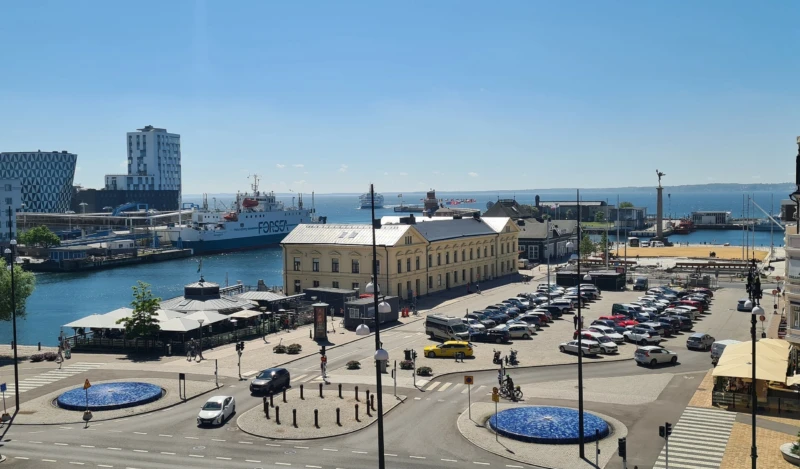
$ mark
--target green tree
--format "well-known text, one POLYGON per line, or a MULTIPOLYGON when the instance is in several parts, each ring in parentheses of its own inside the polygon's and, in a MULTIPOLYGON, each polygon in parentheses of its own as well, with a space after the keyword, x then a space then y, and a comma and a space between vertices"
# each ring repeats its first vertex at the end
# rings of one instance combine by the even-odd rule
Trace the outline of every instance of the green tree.
POLYGON ((619 208, 632 208, 634 207, 633 203, 626 201, 619 203, 619 208))
POLYGON ((608 253, 608 248, 609 246, 607 234, 604 231, 601 235, 601 239, 597 245, 597 249, 600 250, 603 254, 605 257, 608 253))
MULTIPOLYGON (((35 289, 35 277, 33 273, 25 271, 18 265, 14 265, 14 297, 17 316, 24 317, 26 313, 25 307, 26 301, 35 289)), ((12 289, 11 274, 4 259, 0 258, 0 321, 7 321, 11 320, 14 308, 12 307, 11 296, 12 289)))
POLYGON ((550 214, 544 214, 543 216, 542 214, 542 219, 547 220, 551 220, 551 218, 552 218, 550 214))
POLYGON ((585 258, 594 253, 596 247, 594 242, 592 242, 588 234, 585 233, 582 238, 580 244, 580 253, 583 258, 585 258))
POLYGON ((538 207, 532 206, 530 207, 530 211, 533 217, 538 217, 540 212, 538 207))
POLYGON ((119 324, 124 324, 126 337, 128 338, 149 337, 155 337, 160 330, 160 325, 155 314, 162 299, 153 297, 150 289, 150 285, 139 280, 136 286, 132 286, 134 299, 131 303, 133 311, 130 317, 121 319, 116 322, 119 324))
POLYGON ((18 242, 27 246, 38 246, 46 248, 48 247, 60 245, 60 240, 58 236, 45 226, 38 226, 21 233, 18 237, 18 242))
POLYGON ((595 221, 599 223, 605 221, 605 217, 603 212, 599 211, 597 211, 595 215, 595 221))

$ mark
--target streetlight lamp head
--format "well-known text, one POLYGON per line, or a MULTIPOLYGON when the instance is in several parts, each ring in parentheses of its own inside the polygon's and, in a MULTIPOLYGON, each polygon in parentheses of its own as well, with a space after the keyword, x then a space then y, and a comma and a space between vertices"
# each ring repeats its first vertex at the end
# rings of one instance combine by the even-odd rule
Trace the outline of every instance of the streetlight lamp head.
POLYGON ((379 313, 384 314, 391 313, 392 309, 390 304, 385 301, 383 301, 379 303, 378 307, 378 311, 379 313))
POLYGON ((800 186, 798 186, 796 190, 792 193, 790 195, 791 200, 792 200, 797 203, 798 202, 800 202, 800 186))
POLYGON ((755 315, 762 315, 766 312, 765 311, 760 305, 756 305, 752 310, 752 314, 755 315))
POLYGON ((12 239, 11 238, 10 243, 12 246, 16 246, 17 245, 17 241, 16 239, 12 239))
POLYGON ((566 246, 566 248, 570 250, 574 248, 575 246, 575 245, 572 241, 568 241, 565 246, 566 246))
POLYGON ((7 248, 4 250, 4 254, 10 255, 11 253, 11 252, 10 248, 7 248))
POLYGON ((201 327, 202 327, 203 323, 204 323, 204 319, 199 319, 198 321, 201 327))
POLYGON ((364 336, 369 335, 370 331, 369 327, 366 324, 362 323, 356 328, 355 332, 357 336, 364 336))
POLYGON ((753 305, 752 301, 748 299, 749 300, 746 300, 743 306, 746 311, 750 311, 753 309, 753 305))
POLYGON ((592 280, 592 278, 590 274, 586 274, 583 278, 583 280, 588 282, 592 280))
POLYGON ((389 359, 389 355, 387 351, 381 348, 375 351, 374 357, 376 361, 388 361, 389 359))
MULTIPOLYGON (((365 287, 365 293, 370 294, 375 294, 375 289, 376 291, 375 285, 371 280, 365 287)), ((379 292, 379 287, 378 289, 378 294, 379 292)))

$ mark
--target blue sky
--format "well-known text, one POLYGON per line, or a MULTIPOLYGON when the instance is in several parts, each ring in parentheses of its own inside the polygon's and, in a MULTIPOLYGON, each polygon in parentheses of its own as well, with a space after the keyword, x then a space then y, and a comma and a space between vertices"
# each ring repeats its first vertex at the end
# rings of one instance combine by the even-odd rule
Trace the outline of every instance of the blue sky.
POLYGON ((164 1, 111 2, 79 1, 6 2, 0 34, 0 150, 68 150, 79 154, 76 183, 100 188, 105 173, 119 173, 125 160, 125 132, 150 124, 182 134, 184 193, 219 193, 247 189, 247 174, 262 174, 262 187, 280 191, 359 192, 374 182, 378 191, 531 189, 655 185, 655 168, 667 173, 664 184, 792 181, 796 136, 800 134, 798 2, 705 1, 701 2, 582 1, 574 2, 519 1, 301 2, 253 1, 220 2, 164 1))

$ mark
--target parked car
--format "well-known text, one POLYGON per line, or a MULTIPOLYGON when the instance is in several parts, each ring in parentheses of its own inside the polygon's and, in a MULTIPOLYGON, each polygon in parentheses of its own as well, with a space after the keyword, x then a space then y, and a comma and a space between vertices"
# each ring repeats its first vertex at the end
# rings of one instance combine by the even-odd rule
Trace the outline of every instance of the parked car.
POLYGON ((212 425, 222 425, 230 417, 235 413, 235 399, 231 396, 213 396, 208 399, 206 403, 202 406, 197 418, 197 426, 212 425))
POLYGON ((715 340, 714 337, 704 333, 696 333, 687 338, 687 349, 693 350, 692 349, 704 351, 710 350, 715 340))
POLYGON ((518 338, 523 339, 529 339, 535 333, 535 326, 527 326, 527 324, 513 324, 509 325, 499 326, 493 330, 503 330, 507 331, 512 339, 518 338), (530 329, 533 327, 534 330, 530 329))
POLYGON ((591 326, 599 325, 607 327, 615 330, 617 333, 622 334, 627 328, 618 324, 612 320, 606 319, 599 319, 592 321, 591 326))
POLYGON ((640 326, 645 327, 651 327, 655 330, 663 337, 667 338, 672 336, 673 332, 672 325, 668 323, 667 324, 656 321, 648 321, 650 322, 640 323, 640 326))
POLYGON ((646 345, 652 344, 656 345, 661 342, 662 338, 657 331, 645 329, 636 325, 635 327, 630 330, 624 332, 623 335, 628 342, 633 342, 643 346, 646 345))
POLYGON ((290 374, 288 370, 284 368, 270 368, 261 371, 256 375, 250 383, 250 392, 254 394, 265 393, 275 393, 290 387, 290 374))
POLYGON ((684 315, 678 314, 670 314, 663 316, 668 318, 677 320, 680 324, 680 331, 686 332, 687 331, 691 331, 693 328, 693 323, 690 317, 684 315))
POLYGON ((600 333, 606 336, 616 343, 623 343, 624 339, 623 335, 614 328, 604 325, 594 324, 594 323, 588 327, 588 330, 600 333))
POLYGON ((515 320, 523 322, 535 327, 537 330, 541 329, 542 322, 540 317, 538 315, 530 314, 525 314, 520 316, 515 320))
POLYGON ((485 312, 479 310, 472 313, 467 314, 465 317, 469 319, 475 319, 482 324, 487 328, 494 328, 497 324, 492 320, 487 317, 485 312))
POLYGON ((441 344, 431 345, 424 347, 424 355, 429 358, 448 357, 455 357, 457 353, 461 353, 466 357, 473 356, 473 348, 467 341, 447 341, 441 344))
POLYGON ((740 341, 736 340, 723 340, 719 341, 715 341, 712 345, 711 350, 711 355, 712 365, 716 366, 720 358, 723 353, 725 348, 729 345, 740 343, 740 341))
POLYGON ((613 315, 611 316, 602 316, 598 319, 606 319, 614 321, 617 324, 624 327, 629 326, 634 326, 638 324, 638 322, 634 320, 628 319, 627 317, 620 315, 613 315))
POLYGON ((468 327, 474 331, 478 331, 485 330, 486 326, 476 319, 474 318, 462 318, 462 320, 468 327))
POLYGON ((552 322, 552 318, 548 313, 547 311, 535 310, 532 311, 527 314, 529 315, 533 315, 537 316, 540 320, 540 324, 542 325, 546 325, 552 322))
POLYGON ((663 363, 669 363, 673 365, 677 364, 678 357, 676 353, 658 346, 644 346, 637 349, 633 355, 637 365, 645 365, 654 366, 663 363))
POLYGON ((698 309, 700 313, 702 313, 706 310, 705 305, 701 302, 693 300, 688 300, 682 299, 677 302, 677 304, 672 304, 669 306, 679 306, 681 305, 690 306, 694 307, 698 309))
POLYGON ((568 312, 573 309, 577 307, 577 297, 574 301, 568 298, 563 297, 561 298, 555 299, 550 302, 550 306, 557 306, 561 308, 562 314, 568 312))
POLYGON ((537 307, 536 310, 546 310, 550 314, 551 318, 557 319, 563 316, 565 310, 562 306, 549 304, 542 304, 537 307))
POLYGON ((665 311, 673 312, 677 312, 678 314, 690 316, 694 321, 702 316, 700 312, 697 308, 691 306, 685 305, 678 305, 673 308, 669 308, 665 311))
MULTIPOLYGON (((599 332, 588 330, 582 330, 581 332, 582 340, 593 341, 598 343, 602 353, 610 354, 618 352, 617 344, 609 337, 599 332)), ((573 339, 577 339, 578 331, 575 331, 573 335, 573 339)))
POLYGON ((505 330, 489 329, 488 330, 475 333, 470 336, 470 342, 493 343, 506 343, 511 340, 509 332, 505 330))
MULTIPOLYGON (((598 342, 590 341, 586 341, 582 341, 581 345, 582 355, 596 355, 602 352, 598 342)), ((569 352, 578 354, 578 340, 573 340, 568 342, 562 343, 559 346, 559 350, 563 353, 569 352)))

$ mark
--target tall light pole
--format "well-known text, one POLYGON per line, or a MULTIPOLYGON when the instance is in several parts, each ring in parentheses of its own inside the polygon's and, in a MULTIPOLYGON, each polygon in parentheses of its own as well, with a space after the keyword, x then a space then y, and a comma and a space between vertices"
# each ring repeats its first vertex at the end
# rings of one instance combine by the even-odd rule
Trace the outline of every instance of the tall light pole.
MULTIPOLYGON (((377 404, 378 442, 378 469, 385 469, 384 438, 382 394, 382 380, 383 364, 388 361, 388 352, 382 348, 382 344, 380 340, 380 312, 385 314, 391 311, 391 306, 385 301, 379 302, 379 293, 377 263, 376 226, 374 203, 374 185, 370 184, 372 235, 372 281, 365 286, 365 292, 374 296, 375 323, 375 364, 376 370, 377 404)), ((363 324, 356 329, 356 335, 369 335, 369 328, 363 324)), ((387 259, 386 268, 390 268, 387 259)))
POLYGON ((760 305, 760 300, 762 296, 760 277, 757 266, 757 261, 754 257, 751 261, 748 273, 746 289, 748 294, 748 299, 745 303, 745 310, 750 310, 751 318, 752 365, 751 406, 752 443, 751 448, 752 469, 757 469, 756 421, 757 404, 756 383, 756 331, 757 317, 764 314, 764 310, 760 305))
MULTIPOLYGON (((578 424, 579 442, 579 457, 585 460, 585 453, 584 444, 585 440, 584 427, 584 403, 583 390, 582 359, 584 354, 582 347, 582 301, 580 285, 582 280, 591 281, 591 277, 588 273, 585 277, 581 278, 580 253, 580 246, 581 232, 580 227, 581 211, 579 189, 577 192, 577 232, 578 248, 577 269, 576 284, 577 282, 578 318, 577 326, 578 336, 578 388, 579 420, 578 424)), ((567 248, 570 250, 575 247, 571 242, 567 242, 567 248)))
POLYGON ((13 345, 14 367, 15 399, 15 404, 17 413, 20 407, 19 392, 18 359, 17 329, 16 326, 16 309, 15 287, 14 262, 14 253, 17 243, 15 236, 12 230, 12 210, 9 205, 8 212, 8 220, 10 247, 5 249, 5 254, 9 255, 9 262, 8 267, 11 277, 11 296, 12 318, 12 339, 13 345))
POLYGON ((204 320, 205 319, 198 319, 199 325, 199 332, 200 336, 199 339, 199 356, 202 357, 202 343, 203 335, 202 328, 204 320))

